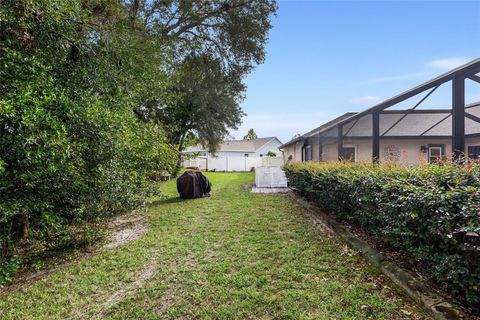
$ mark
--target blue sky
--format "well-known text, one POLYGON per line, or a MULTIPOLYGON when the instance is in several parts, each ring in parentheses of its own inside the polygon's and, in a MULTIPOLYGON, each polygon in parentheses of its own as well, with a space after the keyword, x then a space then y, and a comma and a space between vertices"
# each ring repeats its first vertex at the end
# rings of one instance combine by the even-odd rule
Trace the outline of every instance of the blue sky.
MULTIPOLYGON (((279 9, 273 24, 267 49, 266 61, 246 78, 248 89, 242 107, 247 114, 240 129, 231 133, 235 138, 242 138, 248 129, 253 127, 259 136, 277 136, 285 143, 296 133, 303 133, 348 111, 361 111, 381 101, 408 89, 467 61, 480 57, 480 0, 474 1, 373 1, 279 1, 279 9)), ((450 106, 450 87, 444 85, 439 88, 424 107, 444 108, 450 106)), ((467 102, 480 101, 480 86, 467 83, 467 102)), ((397 107, 411 107, 417 102, 413 99, 397 107)))

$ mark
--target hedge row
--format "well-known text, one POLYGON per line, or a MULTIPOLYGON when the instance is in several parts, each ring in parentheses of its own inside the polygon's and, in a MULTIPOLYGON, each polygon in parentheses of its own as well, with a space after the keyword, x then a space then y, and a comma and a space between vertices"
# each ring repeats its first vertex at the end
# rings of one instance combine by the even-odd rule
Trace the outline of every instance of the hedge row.
POLYGON ((284 167, 290 186, 299 190, 303 196, 315 201, 323 208, 332 212, 341 220, 356 224, 373 236, 383 240, 398 249, 404 251, 431 271, 430 277, 445 286, 451 293, 460 297, 472 304, 479 304, 480 297, 480 166, 474 162, 459 164, 452 163, 430 164, 409 168, 386 164, 382 165, 346 163, 294 163, 284 167))

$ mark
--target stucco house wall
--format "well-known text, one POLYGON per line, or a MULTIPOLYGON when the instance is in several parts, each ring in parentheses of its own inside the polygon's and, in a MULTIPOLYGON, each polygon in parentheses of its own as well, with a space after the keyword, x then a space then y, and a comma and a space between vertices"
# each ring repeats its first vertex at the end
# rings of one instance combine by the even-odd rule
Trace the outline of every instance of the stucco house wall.
POLYGON ((468 150, 468 147, 471 146, 479 146, 480 144, 480 137, 475 137, 473 138, 466 138, 466 150, 468 150))
POLYGON ((442 139, 410 139, 380 140, 380 161, 391 161, 389 154, 399 152, 397 162, 407 165, 417 165, 428 161, 428 152, 421 150, 421 146, 427 146, 430 144, 439 144, 444 145, 444 155, 450 155, 452 152, 452 143, 451 138, 446 138, 442 139))
MULTIPOLYGON (((452 143, 451 138, 426 138, 424 139, 382 139, 380 142, 380 162, 386 162, 394 160, 406 165, 417 165, 428 161, 428 152, 422 151, 420 147, 435 144, 444 145, 444 155, 449 156, 452 152, 452 143)), ((372 157, 372 139, 345 139, 343 143, 344 147, 351 146, 356 146, 356 161, 371 161, 372 157)), ((338 156, 337 143, 323 144, 322 151, 322 161, 334 161, 338 160, 338 156)), ((480 145, 480 137, 466 138, 466 149, 470 146, 476 146, 480 145)), ((314 161, 318 161, 318 157, 314 156, 314 161)), ((316 149, 313 150, 318 150, 318 146, 316 149)))
MULTIPOLYGON (((452 153, 452 115, 447 111, 438 109, 433 111, 422 110, 409 114, 407 110, 394 110, 380 114, 379 130, 380 136, 380 151, 379 156, 381 162, 394 161, 408 165, 416 165, 428 160, 428 145, 443 145, 443 155, 449 157, 452 153)), ((343 147, 356 147, 355 161, 372 161, 372 115, 368 114, 355 119, 348 120, 353 115, 345 114, 325 124, 282 146, 286 152, 286 158, 292 154, 293 161, 302 161, 302 145, 309 145, 312 151, 312 161, 338 161, 338 133, 343 132, 343 147), (322 144, 320 150, 319 140, 322 144), (322 156, 318 157, 321 150, 322 156)), ((470 136, 465 137, 465 148, 468 153, 468 146, 480 146, 480 124, 466 117, 465 122, 465 134, 470 136)), ((480 117, 480 103, 470 105, 465 108, 471 115, 480 117)))
POLYGON ((345 147, 350 146, 355 146, 356 148, 356 157, 357 161, 371 161, 372 155, 372 141, 368 139, 361 139, 363 140, 355 139, 346 139, 342 142, 345 147))
POLYGON ((338 145, 335 141, 334 143, 330 143, 324 144, 322 146, 322 161, 334 161, 338 160, 338 145))
POLYGON ((299 161, 295 159, 295 154, 294 150, 295 148, 295 144, 291 144, 287 146, 283 149, 283 150, 285 161, 289 161, 292 162, 299 161))
POLYGON ((287 146, 283 149, 285 161, 294 162, 301 162, 302 160, 302 151, 303 141, 299 141, 292 143, 287 146))
POLYGON ((320 154, 319 156, 320 148, 319 143, 314 143, 312 146, 312 161, 317 161, 317 163, 320 159, 320 154))

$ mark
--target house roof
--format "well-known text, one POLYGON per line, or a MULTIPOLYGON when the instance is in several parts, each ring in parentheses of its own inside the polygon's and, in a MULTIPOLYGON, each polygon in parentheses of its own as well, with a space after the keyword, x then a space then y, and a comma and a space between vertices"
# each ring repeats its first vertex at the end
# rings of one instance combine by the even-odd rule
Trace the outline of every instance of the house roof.
MULTIPOLYGON (((452 133, 452 114, 450 109, 438 109, 434 110, 422 109, 420 110, 402 110, 382 111, 379 116, 380 130, 380 137, 416 137, 420 136, 425 137, 451 137, 452 133)), ((344 124, 343 128, 344 132, 344 138, 353 137, 372 137, 372 114, 367 114, 360 118, 351 121, 344 124)), ((480 133, 480 124, 468 118, 465 118, 465 134, 471 134, 480 133)), ((470 114, 476 116, 480 115, 480 103, 477 103, 466 106, 466 111, 470 114)))
MULTIPOLYGON (((277 139, 276 137, 263 137, 265 138, 260 138, 248 140, 233 140, 225 141, 219 145, 218 151, 229 152, 227 151, 234 152, 245 152, 254 153, 266 144, 272 140, 277 139)), ((200 145, 188 147, 183 151, 189 153, 194 152, 208 152, 205 148, 200 145)))
MULTIPOLYGON (((359 119, 365 115, 384 110, 387 108, 414 96, 427 90, 432 90, 432 92, 441 85, 452 80, 458 76, 465 76, 477 82, 480 82, 480 61, 480 57, 445 73, 431 80, 419 85, 380 103, 370 108, 356 114, 351 118, 359 119)), ((345 119, 336 124, 338 125, 344 124, 348 121, 345 119)), ((429 93, 425 98, 428 97, 429 93)))
MULTIPOLYGON (((476 59, 441 75, 433 79, 382 102, 366 110, 347 116, 343 115, 281 146, 282 148, 293 143, 313 137, 320 139, 338 139, 338 127, 342 128, 343 138, 354 137, 373 137, 373 114, 379 114, 379 137, 452 137, 452 111, 447 109, 437 110, 417 110, 416 108, 426 99, 441 85, 449 81, 455 82, 456 79, 469 79, 480 83, 480 59, 476 59), (415 106, 408 110, 384 110, 416 95, 430 90, 415 106)), ((466 106, 465 119, 465 135, 480 134, 480 102, 466 106)), ((458 91, 462 90, 463 82, 457 81, 458 91)), ((454 101, 463 105, 462 95, 454 101)))
MULTIPOLYGON (((381 112, 379 116, 380 130, 380 136, 385 138, 392 137, 417 137, 421 136, 426 137, 451 137, 452 133, 452 119, 451 110, 447 109, 422 109, 418 110, 386 110, 381 112)), ((372 133, 372 114, 366 114, 359 118, 354 117, 357 113, 347 113, 308 132, 303 135, 284 144, 279 148, 282 148, 295 142, 307 139, 313 137, 325 139, 326 138, 336 138, 338 134, 336 128, 340 123, 343 123, 343 129, 344 139, 351 138, 367 137, 371 139, 372 133)), ((466 117, 465 122, 465 134, 476 134, 480 133, 480 123, 466 117)), ((480 118, 480 101, 466 106, 466 112, 476 117, 480 118)))
POLYGON ((323 124, 316 128, 298 137, 293 139, 286 143, 280 146, 280 148, 284 148, 286 146, 314 135, 324 131, 334 126, 341 121, 350 117, 358 113, 355 112, 348 112, 344 114, 324 124, 323 124))

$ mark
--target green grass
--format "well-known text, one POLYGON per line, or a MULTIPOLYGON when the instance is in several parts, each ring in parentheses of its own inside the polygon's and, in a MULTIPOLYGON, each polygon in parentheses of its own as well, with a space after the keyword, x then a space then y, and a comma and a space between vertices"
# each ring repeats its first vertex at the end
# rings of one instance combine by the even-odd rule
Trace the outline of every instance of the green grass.
POLYGON ((173 181, 162 186, 166 198, 153 203, 147 214, 150 222, 148 233, 138 240, 66 266, 26 287, 0 297, 0 319, 84 318, 101 317, 124 319, 128 318, 155 319, 161 318, 210 319, 400 319, 424 318, 422 312, 387 283, 358 256, 337 240, 314 228, 302 208, 288 196, 250 194, 247 186, 253 183, 253 175, 242 173, 208 173, 213 185, 212 198, 178 201, 173 181))

